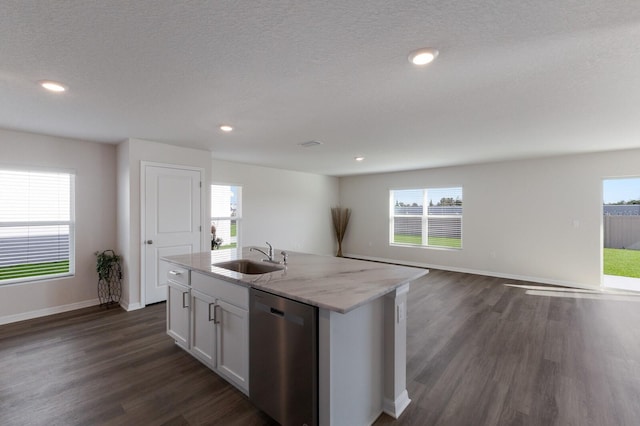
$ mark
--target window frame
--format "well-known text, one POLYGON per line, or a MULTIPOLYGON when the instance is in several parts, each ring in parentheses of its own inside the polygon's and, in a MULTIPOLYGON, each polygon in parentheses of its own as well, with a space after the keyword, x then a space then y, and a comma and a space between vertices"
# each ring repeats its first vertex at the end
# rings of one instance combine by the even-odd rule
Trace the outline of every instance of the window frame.
POLYGON ((0 287, 7 285, 53 280, 64 278, 74 277, 76 272, 76 182, 77 175, 75 170, 37 167, 17 167, 4 164, 0 164, 0 171, 41 174, 61 174, 68 175, 69 179, 69 220, 33 221, 0 221, 0 229, 5 228, 30 227, 34 228, 48 226, 68 226, 69 237, 69 253, 68 258, 69 266, 67 272, 35 275, 18 278, 0 279, 0 287))
POLYGON ((464 189, 462 185, 448 185, 450 186, 426 187, 411 187, 395 188, 389 189, 389 245, 391 246, 445 250, 463 250, 464 196, 464 189), (429 221, 436 219, 458 219, 460 222, 460 246, 433 245, 429 243, 429 221), (438 191, 445 189, 454 189, 459 190, 462 203, 462 208, 460 214, 446 215, 439 215, 429 214, 429 191, 438 191), (421 225, 421 244, 395 241, 395 219, 399 217, 420 219, 421 225), (395 214, 394 194, 399 191, 422 191, 422 214, 395 214))
POLYGON ((238 200, 237 201, 236 212, 236 216, 214 216, 212 208, 210 222, 218 220, 228 220, 231 222, 236 221, 236 245, 235 249, 240 257, 242 254, 241 238, 242 228, 241 224, 242 220, 242 198, 243 186, 239 184, 223 183, 215 182, 210 184, 210 192, 212 196, 211 204, 213 205, 213 186, 223 186, 234 187, 238 188, 237 195, 238 200))

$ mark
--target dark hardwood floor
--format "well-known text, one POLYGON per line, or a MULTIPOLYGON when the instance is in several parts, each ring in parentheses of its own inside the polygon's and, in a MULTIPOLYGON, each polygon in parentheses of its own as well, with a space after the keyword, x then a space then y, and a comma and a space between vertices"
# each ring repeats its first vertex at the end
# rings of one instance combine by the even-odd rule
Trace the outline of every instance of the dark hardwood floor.
MULTIPOLYGON (((409 296, 407 384, 412 402, 398 421, 382 414, 375 425, 640 425, 640 296, 613 296, 546 287, 531 290, 504 284, 533 285, 509 280, 433 270, 429 275, 413 284, 409 296)), ((109 310, 91 308, 18 323, 0 326, 0 425, 268 425, 273 423, 253 406, 245 396, 179 348, 165 333, 165 304, 159 304, 128 313, 118 308, 109 310)))

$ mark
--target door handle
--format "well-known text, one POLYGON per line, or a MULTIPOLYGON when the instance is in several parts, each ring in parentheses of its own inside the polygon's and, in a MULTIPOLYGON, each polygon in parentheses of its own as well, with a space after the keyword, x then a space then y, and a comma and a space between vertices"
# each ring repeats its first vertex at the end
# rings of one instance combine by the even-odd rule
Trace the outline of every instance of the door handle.
POLYGON ((146 244, 150 245, 153 244, 153 240, 149 239, 151 240, 146 240, 145 243, 146 244))
POLYGON ((183 292, 182 295, 182 302, 183 308, 187 308, 189 307, 187 303, 185 301, 185 295, 189 295, 189 292, 183 292))

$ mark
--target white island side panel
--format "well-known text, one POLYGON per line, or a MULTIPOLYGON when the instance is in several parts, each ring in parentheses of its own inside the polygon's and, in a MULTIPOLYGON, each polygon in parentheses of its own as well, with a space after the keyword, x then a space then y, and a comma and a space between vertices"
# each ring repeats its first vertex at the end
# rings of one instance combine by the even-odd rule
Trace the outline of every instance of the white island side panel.
POLYGON ((345 314, 320 308, 319 315, 319 425, 368 425, 373 423, 383 410, 384 372, 384 302, 382 297, 345 314))

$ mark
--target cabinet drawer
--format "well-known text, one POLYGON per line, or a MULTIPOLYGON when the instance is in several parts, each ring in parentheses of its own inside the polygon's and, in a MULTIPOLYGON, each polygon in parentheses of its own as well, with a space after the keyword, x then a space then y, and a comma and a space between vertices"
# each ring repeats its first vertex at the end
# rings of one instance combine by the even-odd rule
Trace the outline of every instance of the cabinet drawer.
POLYGON ((190 283, 189 275, 189 270, 170 263, 166 263, 167 270, 166 271, 166 276, 168 280, 177 283, 188 286, 190 283))
POLYGON ((244 286, 227 282, 208 275, 203 274, 193 271, 191 278, 191 285, 193 289, 215 298, 219 299, 236 306, 248 310, 249 302, 249 289, 244 286))

